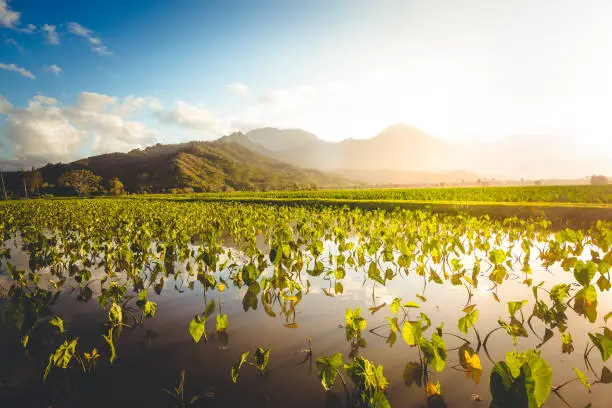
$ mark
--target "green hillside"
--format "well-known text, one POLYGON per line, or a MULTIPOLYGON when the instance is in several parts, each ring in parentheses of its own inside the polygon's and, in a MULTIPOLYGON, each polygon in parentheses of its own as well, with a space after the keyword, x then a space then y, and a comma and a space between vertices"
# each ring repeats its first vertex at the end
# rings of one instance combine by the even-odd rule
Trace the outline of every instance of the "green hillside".
MULTIPOLYGON (((319 171, 302 169, 261 154, 229 139, 207 142, 192 142, 170 145, 157 145, 124 153, 113 153, 90 157, 66 164, 50 164, 40 169, 45 182, 52 186, 44 191, 59 194, 67 193, 58 184, 58 180, 64 172, 74 169, 88 169, 106 181, 116 177, 121 180, 128 192, 168 192, 177 189, 191 189, 198 191, 218 192, 223 191, 255 191, 300 189, 318 187, 338 187, 347 186, 348 182, 336 176, 329 175, 319 171)), ((7 189, 17 195, 23 195, 21 172, 5 173, 7 189)))

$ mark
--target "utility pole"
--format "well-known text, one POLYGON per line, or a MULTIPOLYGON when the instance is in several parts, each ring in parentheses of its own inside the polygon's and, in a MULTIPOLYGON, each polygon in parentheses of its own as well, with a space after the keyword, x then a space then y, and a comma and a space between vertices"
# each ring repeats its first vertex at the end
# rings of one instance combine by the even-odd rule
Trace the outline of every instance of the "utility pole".
POLYGON ((0 178, 2 182, 3 191, 4 195, 4 200, 8 200, 7 194, 6 190, 3 176, 3 172, 1 170, 0 172, 0 178))

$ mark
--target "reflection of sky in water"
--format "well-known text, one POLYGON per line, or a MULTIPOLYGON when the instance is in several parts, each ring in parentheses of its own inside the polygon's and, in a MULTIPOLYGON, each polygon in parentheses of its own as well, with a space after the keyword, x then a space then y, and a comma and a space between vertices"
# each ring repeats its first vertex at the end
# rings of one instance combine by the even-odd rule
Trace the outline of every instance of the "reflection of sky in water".
MULTIPOLYGON (((158 388, 170 386, 182 368, 186 369, 186 392, 215 393, 215 399, 206 401, 211 406, 324 406, 325 395, 318 382, 314 363, 310 374, 308 364, 297 366, 302 358, 298 353, 307 346, 307 337, 312 337, 315 356, 326 355, 341 351, 347 360, 350 349, 343 330, 345 309, 360 307, 370 329, 384 324, 392 314, 387 306, 372 315, 368 308, 391 303, 395 297, 419 303, 422 309, 409 309, 409 319, 417 319, 421 310, 432 319, 432 328, 445 321, 445 331, 461 335, 456 325, 466 304, 467 294, 465 287, 427 282, 425 292, 423 277, 411 272, 409 276, 398 276, 384 286, 363 281, 368 269, 355 271, 345 266, 346 276, 342 281, 344 293, 333 297, 323 294, 323 287, 333 293, 334 278, 312 277, 302 272, 302 284, 308 279, 311 285, 310 291, 296 307, 295 322, 298 328, 285 328, 284 324, 294 322, 293 317, 280 316, 279 304, 272 305, 276 318, 268 317, 259 301, 256 310, 243 311, 242 301, 247 289, 230 287, 221 294, 210 290, 206 293, 206 301, 214 299, 229 316, 228 340, 219 339, 214 331, 215 314, 207 322, 208 344, 193 344, 186 328, 193 315, 204 310, 205 302, 202 285, 196 281, 193 291, 183 284, 184 293, 179 294, 174 288, 176 281, 168 279, 160 296, 149 290, 149 299, 158 303, 157 316, 134 330, 125 330, 118 342, 118 360, 110 369, 103 364, 92 377, 97 384, 89 386, 99 397, 87 403, 91 406, 129 406, 122 395, 127 395, 149 406, 171 406, 158 388), (237 386, 230 383, 229 368, 244 350, 253 350, 258 346, 272 346, 270 379, 262 379, 246 366, 237 386), (100 390, 112 385, 114 392, 99 395, 100 390), (427 297, 424 303, 416 297, 417 293, 427 297)), ((384 342, 390 328, 382 327, 374 333, 365 330, 363 335, 369 345, 361 351, 365 357, 384 365, 385 374, 391 383, 389 395, 392 406, 418 407, 424 403, 424 389, 404 385, 403 372, 407 363, 419 360, 416 349, 408 347, 399 335, 393 348, 384 342)), ((568 326, 574 340, 574 354, 562 354, 560 335, 556 330, 553 337, 541 347, 542 354, 553 368, 553 385, 574 377, 573 365, 586 372, 582 355, 587 339, 586 333, 598 331, 603 324, 603 315, 612 309, 612 299, 608 292, 599 293, 598 320, 594 325, 568 308, 568 326)), ((476 326, 482 339, 496 326, 498 318, 509 320, 506 301, 528 299, 524 310, 526 318, 531 312, 534 302, 531 289, 522 284, 524 274, 513 275, 497 290, 501 303, 494 302, 490 289, 493 285, 485 278, 488 273, 484 264, 478 288, 473 290, 472 302, 480 312, 476 326)), ((456 338, 445 335, 449 358, 445 372, 432 377, 439 380, 449 406, 489 405, 488 376, 492 365, 481 349, 480 356, 484 371, 479 385, 467 378, 459 365, 457 348, 463 343, 456 338), (471 393, 481 394, 483 402, 472 402, 471 393)), ((85 344, 94 344, 104 353, 106 349, 99 335, 97 325, 104 315, 95 300, 83 305, 63 296, 54 311, 65 319, 67 328, 85 344)), ((596 385, 590 395, 576 381, 562 389, 562 394, 571 406, 582 407, 591 402, 593 407, 607 406, 606 396, 611 392, 605 385, 596 385)), ((547 290, 557 283, 574 281, 572 274, 556 266, 548 271, 538 267, 535 248, 532 252, 533 284, 544 280, 547 290)), ((512 339, 501 330, 492 335, 488 345, 490 354, 495 361, 504 359, 505 352, 513 349, 512 339)), ((530 338, 519 338, 516 347, 519 352, 535 346, 540 342, 526 326, 530 338)), ((12 260, 19 267, 27 267, 27 257, 12 250, 12 260)), ((328 242, 321 258, 327 267, 328 251, 335 253, 335 244, 328 242)), ((591 361, 596 370, 601 370, 600 353, 593 351, 591 361)), ((546 406, 555 407, 564 404, 552 393, 546 406)), ((541 337, 545 326, 534 318, 533 327, 541 337)), ((38 367, 29 367, 30 375, 39 378, 38 367)), ((476 338, 471 330, 467 337, 475 348, 476 338)), ((228 282, 229 270, 217 273, 228 282)), ((463 260, 467 269, 471 272, 471 261, 463 260)), ((540 296, 550 305, 547 295, 543 291, 540 296)), ((94 271, 95 280, 101 272, 94 271)))

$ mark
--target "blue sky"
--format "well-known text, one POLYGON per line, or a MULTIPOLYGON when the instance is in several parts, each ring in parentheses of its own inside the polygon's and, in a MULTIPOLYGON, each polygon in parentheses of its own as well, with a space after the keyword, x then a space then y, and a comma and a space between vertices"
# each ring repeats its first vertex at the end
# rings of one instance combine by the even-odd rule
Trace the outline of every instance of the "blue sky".
POLYGON ((393 123, 404 122, 444 139, 496 141, 510 135, 544 134, 557 136, 579 151, 597 143, 612 153, 612 126, 607 118, 612 95, 612 30, 612 4, 604 0, 542 0, 538 1, 456 0, 411 1, 407 0, 318 0, 300 1, 270 0, 158 0, 136 1, 94 0, 0 0, 0 161, 7 165, 74 159, 86 154, 128 150, 150 144, 213 139, 229 132, 262 126, 301 127, 329 141, 371 137, 393 123))

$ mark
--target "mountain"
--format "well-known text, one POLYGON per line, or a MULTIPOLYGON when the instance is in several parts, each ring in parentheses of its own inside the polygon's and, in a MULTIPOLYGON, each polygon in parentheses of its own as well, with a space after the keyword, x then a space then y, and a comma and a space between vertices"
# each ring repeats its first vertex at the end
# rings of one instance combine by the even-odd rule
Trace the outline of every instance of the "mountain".
POLYGON ((282 152, 287 150, 298 149, 308 145, 323 142, 313 134, 303 130, 297 129, 280 129, 267 127, 252 130, 248 132, 243 136, 251 142, 260 145, 272 152, 282 152))
MULTIPOLYGON (((248 141, 243 140, 244 135, 234 134, 222 139, 210 142, 193 142, 170 145, 157 145, 124 153, 113 153, 90 157, 67 164, 50 164, 41 168, 43 180, 51 184, 56 184, 60 176, 65 172, 72 169, 88 169, 107 180, 117 177, 122 181, 127 191, 138 191, 144 188, 149 191, 158 192, 175 188, 192 188, 197 191, 256 190, 307 188, 315 185, 321 187, 340 187, 352 184, 338 176, 329 175, 316 170, 305 170, 272 158, 257 151, 261 147, 253 146, 253 151, 244 146, 248 141)), ((6 173, 7 189, 18 192, 22 191, 20 175, 16 173, 6 173)))
POLYGON ((458 170, 454 171, 429 172, 415 171, 387 170, 369 170, 347 169, 332 170, 331 173, 343 178, 354 180, 358 180, 362 183, 368 185, 413 186, 423 186, 442 183, 449 185, 466 185, 477 184, 477 181, 480 177, 476 173, 458 170))
POLYGON ((462 180, 474 182, 479 178, 488 179, 550 179, 554 178, 579 179, 595 174, 608 174, 612 172, 612 161, 599 151, 586 143, 579 143, 560 136, 533 134, 511 135, 491 141, 472 139, 441 140, 414 127, 397 123, 385 129, 371 139, 348 139, 338 142, 326 142, 305 131, 267 128, 247 132, 245 140, 258 145, 261 153, 297 166, 338 174, 370 184, 416 184, 445 182, 451 184, 462 180))
POLYGON ((308 132, 293 130, 285 130, 269 128, 259 129, 249 132, 245 136, 251 141, 266 147, 270 156, 304 168, 315 168, 320 170, 329 171, 341 169, 352 169, 360 171, 377 171, 381 170, 402 171, 438 171, 443 161, 444 145, 441 141, 415 128, 406 125, 398 124, 385 129, 374 138, 361 140, 349 139, 337 143, 323 141, 308 132))

